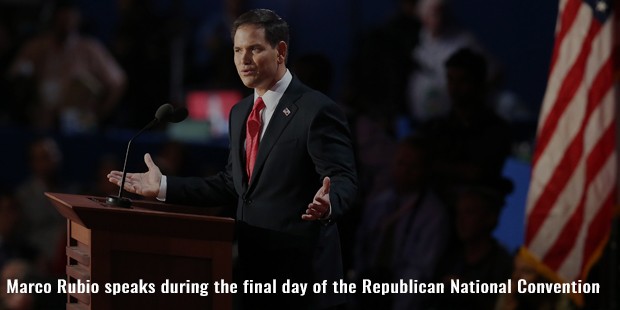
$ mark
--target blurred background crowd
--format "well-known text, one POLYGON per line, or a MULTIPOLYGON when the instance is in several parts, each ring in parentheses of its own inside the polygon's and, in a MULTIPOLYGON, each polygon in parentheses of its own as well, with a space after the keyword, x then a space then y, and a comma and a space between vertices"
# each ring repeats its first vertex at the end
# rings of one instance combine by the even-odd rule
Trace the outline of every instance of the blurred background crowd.
MULTIPOLYGON (((473 281, 505 283, 508 278, 545 281, 530 264, 514 256, 523 236, 522 219, 529 172, 529 161, 539 105, 543 97, 552 45, 557 3, 553 1, 461 1, 439 0, 342 1, 162 0, 22 0, 0 0, 0 136, 4 141, 0 198, 0 267, 3 286, 7 278, 34 281, 64 277, 65 223, 42 194, 47 191, 100 195, 116 194, 117 189, 106 181, 107 171, 120 169, 125 145, 134 132, 149 122, 158 106, 166 102, 189 108, 190 118, 177 126, 160 126, 137 141, 128 170, 142 170, 141 154, 151 151, 165 175, 207 175, 223 167, 227 157, 227 114, 232 104, 250 92, 242 85, 233 65, 230 25, 239 14, 253 7, 270 7, 291 24, 292 36, 288 66, 303 82, 335 99, 347 113, 355 143, 361 190, 355 207, 340 225, 349 282, 364 279, 386 282, 408 277, 423 282, 473 281)), ((350 309, 571 309, 576 306, 562 295, 536 296, 515 294, 421 295, 353 296, 350 309)), ((0 291, 0 309, 64 309, 64 296, 7 295, 4 285, 0 291)), ((604 294, 588 298, 585 308, 602 309, 607 301, 604 294)))

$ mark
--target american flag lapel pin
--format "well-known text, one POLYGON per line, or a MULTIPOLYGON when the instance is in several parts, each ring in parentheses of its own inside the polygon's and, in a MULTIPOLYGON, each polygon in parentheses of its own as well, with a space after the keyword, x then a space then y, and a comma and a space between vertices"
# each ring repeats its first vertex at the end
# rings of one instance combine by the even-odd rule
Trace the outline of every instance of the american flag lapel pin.
POLYGON ((283 111, 283 112, 285 115, 286 116, 290 116, 288 115, 292 112, 287 108, 286 107, 283 111))

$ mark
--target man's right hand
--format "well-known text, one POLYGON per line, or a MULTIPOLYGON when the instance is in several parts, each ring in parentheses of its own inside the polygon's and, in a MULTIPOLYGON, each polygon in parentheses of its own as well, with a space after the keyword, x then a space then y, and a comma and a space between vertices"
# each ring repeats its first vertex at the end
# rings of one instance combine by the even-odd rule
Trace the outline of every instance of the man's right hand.
MULTIPOLYGON (((160 185, 162 174, 158 166, 155 165, 150 155, 148 153, 143 157, 148 168, 148 171, 144 173, 127 173, 124 188, 126 191, 146 197, 156 197, 159 193, 160 185)), ((111 171, 107 176, 109 181, 114 184, 120 186, 122 178, 122 171, 111 171)))

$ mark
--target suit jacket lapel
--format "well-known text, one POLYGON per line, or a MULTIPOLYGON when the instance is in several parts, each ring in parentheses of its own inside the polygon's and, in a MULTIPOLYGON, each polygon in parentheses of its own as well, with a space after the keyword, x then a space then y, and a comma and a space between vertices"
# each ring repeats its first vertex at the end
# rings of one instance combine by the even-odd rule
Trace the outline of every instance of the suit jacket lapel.
POLYGON ((231 149, 233 150, 237 149, 237 152, 233 152, 233 161, 237 163, 237 167, 240 167, 240 173, 233 177, 233 180, 237 189, 241 192, 245 192, 247 184, 246 180, 247 176, 245 172, 245 133, 246 121, 251 111, 253 104, 253 95, 251 95, 242 100, 239 104, 239 108, 234 111, 236 111, 235 115, 232 115, 236 121, 231 120, 231 149))
POLYGON ((289 86, 278 104, 270 121, 263 137, 260 141, 259 149, 254 168, 250 182, 250 186, 248 190, 252 189, 256 179, 259 175, 270 152, 284 130, 297 111, 298 108, 295 102, 301 95, 300 83, 294 77, 289 86))

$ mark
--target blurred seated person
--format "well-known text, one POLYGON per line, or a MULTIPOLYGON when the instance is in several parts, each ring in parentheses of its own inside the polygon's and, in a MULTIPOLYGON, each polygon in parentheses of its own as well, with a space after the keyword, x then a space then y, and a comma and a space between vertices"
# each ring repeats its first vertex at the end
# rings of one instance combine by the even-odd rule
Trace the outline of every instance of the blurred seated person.
MULTIPOLYGON (((512 257, 498 242, 492 234, 497 225, 504 202, 505 196, 512 191, 512 182, 506 179, 499 179, 465 186, 458 191, 455 207, 455 218, 456 238, 443 256, 438 268, 438 280, 445 283, 448 288, 453 280, 459 279, 462 284, 478 280, 483 283, 504 283, 510 278, 512 267, 512 257)), ((476 310, 493 309, 497 298, 497 294, 476 294, 472 293, 464 294, 451 294, 448 290, 436 300, 436 309, 469 309, 476 310)))
POLYGON ((530 283, 544 283, 549 282, 536 269, 535 263, 528 261, 528 259, 518 254, 514 257, 514 267, 512 275, 512 289, 510 293, 501 294, 496 305, 495 310, 566 310, 577 309, 566 294, 554 294, 556 293, 542 294, 519 293, 517 289, 518 281, 523 279, 530 283))
POLYGON ((406 90, 408 78, 414 68, 414 61, 412 57, 413 49, 418 45, 418 35, 420 31, 420 23, 417 12, 417 6, 418 0, 399 0, 392 3, 396 5, 392 16, 384 22, 371 29, 361 37, 351 55, 351 62, 348 74, 351 79, 343 93, 343 100, 350 112, 357 116, 362 116, 371 120, 376 123, 380 130, 391 136, 405 137, 398 130, 396 122, 402 114, 406 114, 406 90), (385 53, 386 46, 390 47, 389 58, 385 53))
POLYGON ((0 270, 0 309, 13 310, 27 310, 34 309, 35 299, 34 294, 24 293, 8 293, 8 280, 17 280, 21 283, 27 281, 27 279, 32 272, 33 267, 31 265, 28 261, 19 259, 14 259, 7 262, 0 270))
POLYGON ((438 180, 443 196, 456 185, 500 176, 505 162, 511 151, 512 139, 509 125, 490 108, 487 102, 487 62, 484 56, 469 49, 461 49, 450 57, 445 64, 447 77, 448 89, 452 105, 451 111, 447 116, 434 119, 424 124, 420 130, 428 136, 433 143, 434 172, 438 180))
MULTIPOLYGON (((391 168, 393 184, 367 203, 363 212, 356 243, 355 267, 358 274, 358 279, 371 279, 377 282, 397 282, 401 279, 410 279, 426 282, 431 280, 437 262, 447 243, 450 227, 447 213, 442 203, 430 187, 427 142, 421 137, 412 136, 405 139, 399 143, 391 168)), ((365 309, 420 309, 426 296, 422 294, 397 294, 391 300, 371 294, 361 294, 360 306, 365 309)))
POLYGON ((0 190, 0 271, 8 261, 15 259, 25 259, 31 261, 35 261, 37 256, 37 252, 26 239, 22 231, 20 231, 21 217, 21 209, 14 195, 14 193, 4 188, 0 190))
POLYGON ((67 299, 66 294, 58 293, 58 283, 56 278, 51 278, 39 272, 29 261, 20 259, 14 259, 9 261, 0 271, 0 310, 61 310, 66 308, 67 299), (28 292, 8 293, 8 280, 17 280, 20 284, 41 283, 48 283, 51 287, 51 293, 44 293, 28 292))
POLYGON ((451 105, 447 84, 445 63, 458 49, 467 48, 481 50, 473 34, 458 25, 451 13, 450 6, 450 0, 419 0, 417 7, 417 13, 421 23, 419 34, 411 34, 419 37, 419 42, 412 51, 411 55, 415 68, 409 76, 407 88, 407 102, 411 118, 416 126, 435 117, 444 116, 450 111, 451 105))
POLYGON ((19 203, 23 208, 23 219, 25 236, 29 242, 33 244, 45 262, 49 265, 57 255, 58 248, 66 241, 64 235, 66 228, 66 221, 55 209, 44 194, 46 192, 60 192, 71 193, 77 191, 63 179, 61 172, 62 154, 56 142, 50 138, 39 138, 30 143, 28 152, 31 175, 17 187, 16 194, 19 203))
MULTIPOLYGON (((79 31, 81 15, 75 3, 70 0, 61 0, 56 4, 50 30, 32 39, 22 47, 10 69, 9 74, 14 83, 32 83, 35 90, 34 102, 14 102, 23 106, 30 126, 40 130, 52 130, 59 129, 67 133, 91 132, 107 121, 113 112, 125 86, 125 74, 103 45, 95 39, 81 35, 79 31)), ((28 89, 19 86, 18 89, 28 89)))

